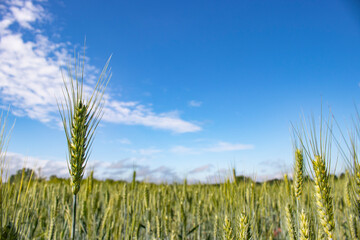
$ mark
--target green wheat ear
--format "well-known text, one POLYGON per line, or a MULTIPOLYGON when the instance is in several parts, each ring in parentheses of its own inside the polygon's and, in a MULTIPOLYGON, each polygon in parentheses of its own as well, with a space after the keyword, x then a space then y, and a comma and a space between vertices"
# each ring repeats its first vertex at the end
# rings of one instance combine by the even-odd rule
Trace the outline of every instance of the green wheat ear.
POLYGON ((64 103, 58 103, 59 110, 63 125, 67 141, 68 149, 68 157, 67 162, 71 180, 71 186, 73 195, 72 224, 71 239, 76 239, 75 235, 76 227, 76 218, 77 196, 80 189, 80 184, 83 177, 85 168, 89 157, 95 131, 103 114, 103 103, 102 99, 107 85, 111 76, 107 71, 107 69, 111 56, 108 60, 100 75, 92 94, 86 99, 83 94, 83 87, 84 67, 85 55, 82 60, 82 64, 80 64, 79 58, 74 57, 74 73, 70 64, 67 65, 68 73, 68 79, 63 76, 64 87, 63 89, 64 103), (77 68, 81 67, 81 76, 78 76, 77 68))
POLYGON ((68 148, 68 168, 71 178, 72 193, 75 195, 80 191, 80 183, 83 177, 86 164, 88 160, 95 131, 103 114, 103 105, 102 98, 106 87, 111 76, 107 73, 107 69, 110 59, 109 59, 104 67, 93 91, 89 98, 85 99, 83 92, 84 60, 81 66, 79 59, 75 57, 74 60, 74 74, 70 64, 67 65, 68 75, 68 80, 63 76, 64 87, 63 92, 65 103, 58 104, 59 110, 66 136, 68 148), (80 66, 82 70, 81 76, 78 76, 78 72, 77 70, 80 66))
POLYGON ((308 240, 310 235, 309 232, 309 222, 305 212, 303 208, 300 214, 300 238, 298 239, 303 240, 308 240))
POLYGON ((241 213, 240 217, 239 218, 239 240, 249 240, 251 239, 251 235, 250 224, 247 215, 245 213, 241 213))
POLYGON ((294 222, 294 214, 292 206, 289 204, 288 203, 285 209, 286 213, 287 228, 288 228, 289 239, 294 240, 298 239, 295 237, 297 236, 295 223, 294 222))
POLYGON ((231 226, 231 223, 228 217, 226 216, 225 215, 225 219, 223 227, 224 233, 224 240, 232 240, 234 239, 233 234, 233 230, 231 226))
POLYGON ((315 183, 315 192, 316 202, 318 214, 320 218, 320 222, 323 228, 324 232, 328 235, 328 240, 333 239, 333 233, 335 226, 334 217, 333 204, 331 194, 330 181, 326 166, 325 161, 321 156, 315 156, 315 160, 312 160, 313 167, 315 175, 314 177, 315 183))
POLYGON ((304 167, 303 154, 301 150, 299 149, 298 148, 295 152, 295 176, 294 181, 295 195, 297 199, 299 199, 302 193, 303 183, 303 177, 304 167))

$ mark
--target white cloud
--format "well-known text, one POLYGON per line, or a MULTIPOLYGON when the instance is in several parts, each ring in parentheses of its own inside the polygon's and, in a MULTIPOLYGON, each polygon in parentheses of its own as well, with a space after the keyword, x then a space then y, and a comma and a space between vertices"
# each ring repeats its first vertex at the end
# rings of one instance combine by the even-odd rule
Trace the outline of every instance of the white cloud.
POLYGON ((164 113, 158 114, 154 113, 151 109, 143 105, 136 102, 121 102, 113 100, 114 101, 108 101, 105 106, 103 120, 108 122, 121 123, 129 125, 141 125, 151 127, 158 129, 170 130, 177 133, 193 132, 200 131, 201 127, 192 123, 186 121, 179 118, 178 114, 175 112, 164 113))
MULTIPOLYGON (((59 121, 56 97, 61 99, 62 79, 59 66, 64 66, 66 61, 71 55, 67 50, 69 44, 55 42, 48 38, 38 26, 38 22, 45 22, 50 16, 38 1, 20 0, 4 1, 0 9, 0 43, 0 97, 3 107, 11 104, 13 115, 24 116, 46 123, 59 121), (13 26, 18 26, 21 31, 15 31, 13 26)), ((109 95, 105 95, 106 103, 103 120, 109 122, 132 125, 141 125, 158 129, 168 130, 177 133, 193 132, 200 131, 201 127, 188 121, 182 120, 176 112, 156 113, 150 108, 137 102, 121 102, 109 95)), ((99 69, 88 64, 87 58, 85 77, 86 75, 85 91, 90 93, 99 69)))
POLYGON ((189 100, 189 104, 188 102, 189 106, 194 107, 199 107, 203 104, 202 103, 201 101, 191 100, 190 102, 189 100))
POLYGON ((30 1, 9 1, 9 3, 12 3, 10 10, 15 20, 16 21, 23 27, 28 29, 32 29, 31 23, 37 21, 35 20, 40 20, 44 18, 45 16, 44 9, 39 5, 35 5, 30 1))
POLYGON ((218 152, 233 151, 246 150, 253 149, 254 147, 253 145, 249 144, 232 143, 224 142, 218 142, 216 145, 208 148, 205 148, 204 151, 211 152, 218 152))
POLYGON ((25 156, 21 154, 9 152, 6 155, 5 167, 5 171, 7 171, 8 177, 13 174, 15 174, 17 170, 22 169, 23 167, 32 169, 36 171, 36 174, 39 174, 39 169, 42 177, 48 177, 52 175, 56 175, 59 177, 68 177, 69 175, 66 160, 61 161, 59 160, 50 160, 34 157, 29 156, 25 156))

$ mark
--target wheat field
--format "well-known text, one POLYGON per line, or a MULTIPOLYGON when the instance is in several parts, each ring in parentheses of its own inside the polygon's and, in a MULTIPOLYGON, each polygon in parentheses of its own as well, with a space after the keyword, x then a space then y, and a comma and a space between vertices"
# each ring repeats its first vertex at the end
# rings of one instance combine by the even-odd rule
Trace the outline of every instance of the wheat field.
MULTIPOLYGON (((78 239, 331 239, 358 239, 358 212, 352 189, 352 175, 347 173, 338 178, 332 175, 327 178, 329 186, 333 219, 324 216, 318 205, 316 182, 306 177, 302 183, 302 194, 297 197, 294 182, 287 179, 261 183, 256 183, 248 179, 228 180, 218 185, 196 184, 164 184, 158 185, 134 181, 130 183, 111 181, 99 181, 93 178, 92 174, 82 181, 82 187, 78 193, 79 206, 77 210, 78 221, 76 231, 78 239), (330 223, 330 231, 325 225, 330 223)), ((69 239, 71 232, 71 222, 72 194, 69 180, 55 178, 50 180, 32 179, 24 180, 24 178, 11 181, 3 182, 1 186, 1 205, 2 239, 69 239)))

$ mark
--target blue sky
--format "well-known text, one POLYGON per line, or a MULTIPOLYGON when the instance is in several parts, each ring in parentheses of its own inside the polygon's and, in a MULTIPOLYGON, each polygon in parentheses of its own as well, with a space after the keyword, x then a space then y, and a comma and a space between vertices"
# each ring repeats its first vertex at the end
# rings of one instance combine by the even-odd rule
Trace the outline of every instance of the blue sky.
POLYGON ((55 97, 61 97, 62 80, 60 69, 73 54, 74 50, 80 53, 86 36, 86 87, 92 87, 107 59, 112 53, 111 66, 112 77, 106 91, 105 115, 97 132, 88 168, 94 169, 97 178, 130 179, 132 169, 136 169, 140 180, 155 181, 178 181, 186 178, 190 181, 214 181, 235 166, 238 173, 265 179, 280 176, 291 169, 293 159, 291 135, 291 123, 298 124, 302 115, 320 117, 321 103, 325 113, 330 107, 342 126, 347 127, 354 112, 354 104, 358 104, 360 67, 360 5, 355 1, 128 1, 45 1, 7 0, 0 3, 0 106, 6 111, 10 105, 10 121, 16 121, 8 151, 10 173, 23 166, 41 168, 41 174, 67 177, 65 136, 60 126, 55 97))

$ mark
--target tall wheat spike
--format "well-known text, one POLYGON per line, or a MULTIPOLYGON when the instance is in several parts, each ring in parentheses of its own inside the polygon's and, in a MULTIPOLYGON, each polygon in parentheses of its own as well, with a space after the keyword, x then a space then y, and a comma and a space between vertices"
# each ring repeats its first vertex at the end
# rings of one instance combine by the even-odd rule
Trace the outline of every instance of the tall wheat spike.
POLYGON ((297 199, 299 199, 302 193, 303 179, 304 165, 303 154, 301 150, 299 149, 298 148, 295 152, 295 168, 294 175, 295 173, 294 183, 295 195, 297 199))
POLYGON ((331 148, 333 132, 332 129, 332 119, 331 117, 325 122, 321 114, 319 125, 319 132, 317 132, 314 117, 310 123, 310 128, 308 128, 306 124, 303 123, 303 136, 299 130, 294 130, 299 140, 309 162, 312 166, 312 171, 311 173, 314 180, 315 198, 317 212, 322 229, 319 228, 319 232, 321 229, 326 235, 328 240, 333 240, 334 238, 335 222, 334 215, 332 191, 330 183, 330 176, 329 171, 331 164, 331 148), (323 127, 323 123, 327 124, 325 128, 323 127))
POLYGON ((75 239, 76 209, 76 197, 80 189, 80 185, 89 156, 91 147, 94 139, 94 134, 102 116, 103 103, 102 98, 106 87, 111 76, 107 71, 110 58, 108 60, 100 75, 100 76, 92 93, 87 99, 84 97, 83 84, 85 55, 81 65, 80 60, 75 54, 74 61, 74 73, 72 66, 68 63, 67 67, 68 73, 68 79, 66 79, 62 71, 64 86, 63 91, 64 103, 58 103, 59 110, 65 132, 68 148, 68 168, 71 178, 71 184, 73 196, 73 216, 72 239, 75 239), (78 68, 81 67, 81 76, 78 75, 78 68))
POLYGON ((330 187, 329 175, 328 175, 326 166, 325 161, 321 156, 315 156, 315 160, 312 160, 313 167, 315 175, 315 193, 317 209, 321 224, 325 233, 327 234, 329 240, 333 238, 333 232, 335 227, 334 216, 333 205, 332 198, 330 192, 331 188, 330 187))

